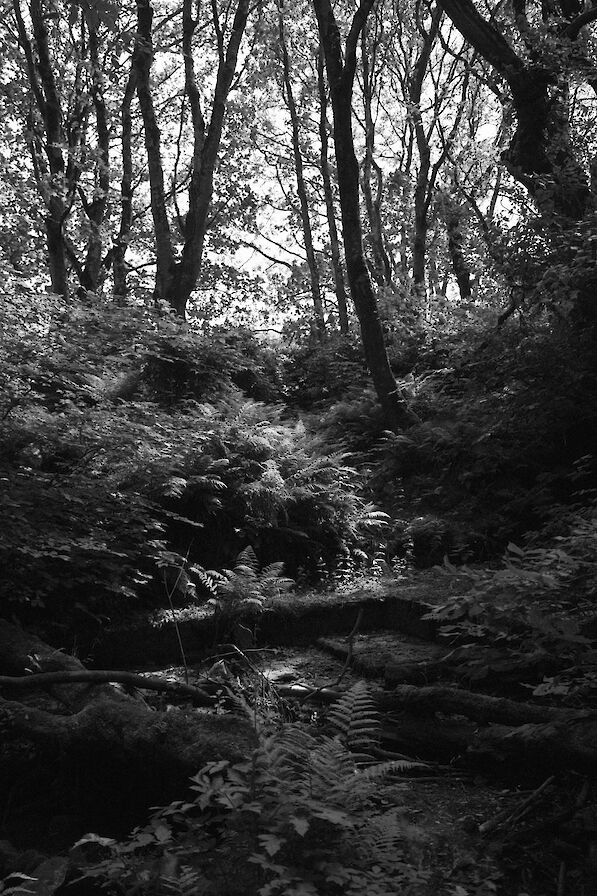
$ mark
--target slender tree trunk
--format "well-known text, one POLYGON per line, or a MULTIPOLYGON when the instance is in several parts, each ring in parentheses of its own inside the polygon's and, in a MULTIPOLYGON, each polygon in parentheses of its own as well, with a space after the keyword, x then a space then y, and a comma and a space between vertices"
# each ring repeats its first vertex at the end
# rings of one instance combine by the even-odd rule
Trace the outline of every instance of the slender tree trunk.
MULTIPOLYGON (((218 40, 219 61, 211 115, 208 129, 205 135, 201 124, 202 118, 193 116, 195 146, 189 194, 189 207, 185 225, 184 244, 181 259, 176 265, 166 296, 177 313, 184 317, 189 298, 196 285, 201 266, 208 219, 208 212, 212 201, 214 175, 222 134, 227 100, 235 72, 240 44, 245 30, 249 11, 249 0, 238 0, 228 45, 224 47, 224 38, 217 17, 217 9, 214 10, 214 24, 218 40)), ((195 24, 191 18, 191 0, 185 0, 183 11, 183 38, 185 42, 185 66, 187 93, 193 110, 194 97, 198 98, 194 77, 190 41, 195 24)))
POLYGON ((137 0, 137 32, 133 58, 135 73, 137 94, 144 127, 144 136, 148 162, 151 206, 153 222, 156 253, 156 269, 155 296, 156 300, 167 299, 170 294, 174 265, 174 255, 166 204, 161 152, 161 136, 156 117, 150 85, 150 73, 153 61, 152 27, 153 11, 150 0, 137 0))
POLYGON ((426 263, 428 222, 427 181, 429 173, 429 163, 430 157, 429 152, 425 153, 424 146, 419 146, 419 158, 420 162, 414 194, 414 227, 412 269, 414 292, 424 305, 426 297, 426 263))
POLYGON ((432 49, 439 30, 442 13, 441 7, 436 6, 433 11, 429 31, 425 32, 423 42, 409 84, 409 98, 411 102, 415 136, 419 158, 419 164, 414 193, 413 281, 415 294, 424 307, 427 301, 426 280, 426 270, 428 214, 431 197, 430 175, 431 167, 431 151, 422 116, 421 103, 423 84, 432 49))
POLYGON ((290 64, 284 28, 284 11, 283 0, 278 0, 278 11, 279 41, 282 60, 283 78, 283 93, 289 113, 291 123, 293 155, 301 220, 307 264, 309 271, 311 293, 312 297, 316 330, 320 338, 325 337, 325 320, 317 262, 313 242, 309 205, 303 167, 303 161, 300 140, 299 122, 295 100, 292 87, 290 64))
POLYGON ((448 249, 454 273, 462 300, 467 301, 472 297, 471 275, 469 266, 463 251, 462 216, 462 210, 452 197, 444 196, 444 210, 448 242, 448 249))
POLYGON ((376 299, 364 256, 359 201, 359 167, 354 148, 352 128, 352 95, 356 66, 356 47, 359 35, 375 0, 362 0, 353 18, 346 44, 344 64, 342 60, 340 33, 329 0, 313 0, 321 43, 324 49, 334 120, 334 139, 348 281, 360 325, 365 356, 375 388, 389 427, 398 430, 412 423, 412 418, 398 392, 396 382, 389 363, 376 299))
POLYGON ((374 158, 375 129, 372 111, 372 75, 368 57, 367 34, 367 27, 365 22, 361 38, 361 51, 363 86, 363 96, 365 120, 365 152, 362 165, 363 171, 362 186, 369 226, 369 234, 373 264, 374 277, 380 287, 392 285, 392 266, 385 245, 381 215, 381 203, 383 191, 383 173, 374 158), (372 184, 374 175, 376 180, 375 191, 372 184))
POLYGON ((324 55, 321 46, 318 51, 317 62, 318 88, 320 104, 319 129, 320 143, 320 164, 330 241, 331 261, 340 328, 340 332, 344 335, 349 334, 349 323, 347 299, 344 280, 344 275, 336 217, 328 153, 327 97, 324 76, 324 55))
POLYGON ((87 239, 86 255, 81 282, 83 289, 95 292, 100 285, 103 267, 103 242, 101 229, 107 211, 110 186, 109 132, 107 113, 103 92, 101 65, 99 58, 99 41, 95 15, 83 13, 87 24, 92 86, 91 96, 96 119, 98 159, 96 165, 96 177, 95 194, 91 202, 87 202, 81 190, 81 198, 86 215, 90 232, 87 239))
POLYGON ((45 130, 43 153, 45 161, 40 156, 36 157, 35 140, 30 143, 39 175, 38 181, 46 207, 45 225, 48 262, 52 292, 68 297, 68 270, 63 228, 68 209, 63 197, 65 186, 65 165, 62 147, 65 141, 61 100, 51 62, 51 57, 44 9, 40 0, 31 0, 29 7, 33 38, 33 45, 29 38, 23 18, 19 0, 12 0, 19 41, 25 57, 30 87, 45 130))
POLYGON ((131 232, 133 211, 133 172, 132 149, 132 121, 131 108, 132 100, 136 91, 137 69, 132 64, 121 106, 121 137, 122 157, 121 208, 119 231, 113 245, 113 281, 114 295, 122 297, 126 296, 128 292, 127 279, 126 254, 131 232))

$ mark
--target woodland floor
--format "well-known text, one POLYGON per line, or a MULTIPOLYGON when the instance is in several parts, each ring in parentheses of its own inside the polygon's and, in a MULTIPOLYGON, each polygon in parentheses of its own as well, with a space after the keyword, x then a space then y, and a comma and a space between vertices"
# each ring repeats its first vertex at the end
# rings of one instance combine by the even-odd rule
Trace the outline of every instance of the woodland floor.
MULTIPOLYGON (((588 792, 586 780, 568 772, 527 788, 492 777, 473 773, 462 767, 430 763, 429 769, 415 771, 378 783, 374 802, 381 815, 393 806, 405 835, 400 847, 405 865, 412 869, 413 879, 406 892, 401 884, 400 896, 593 896, 597 893, 597 863, 593 865, 594 850, 582 849, 563 835, 554 819, 572 815, 579 793, 585 792, 584 813, 593 821, 597 816, 597 790, 588 792)), ((448 652, 448 648, 390 630, 357 635, 354 641, 354 659, 350 669, 344 670, 344 663, 321 647, 279 648, 253 655, 254 663, 273 690, 291 684, 317 688, 332 685, 343 691, 365 676, 374 692, 384 684, 378 676, 389 659, 407 662, 431 661, 448 652)), ((316 726, 325 722, 325 709, 304 708, 302 719, 316 726)), ((163 673, 183 680, 183 667, 171 667, 163 673)), ((206 670, 198 666, 192 673, 200 681, 206 670)), ((334 639, 322 639, 327 646, 334 646, 334 639)), ((420 583, 422 595, 428 588, 420 583)))
MULTIPOLYGON (((428 765, 383 780, 376 788, 373 810, 383 814, 392 806, 405 833, 398 849, 412 879, 406 891, 401 883, 396 896, 543 896, 597 896, 597 783, 588 776, 563 767, 558 773, 513 779, 510 775, 479 772, 464 762, 417 754, 416 746, 409 756, 428 765)), ((349 632, 345 629, 336 635, 313 639, 311 644, 293 647, 285 645, 245 651, 241 662, 233 650, 217 649, 200 664, 190 666, 190 684, 198 684, 214 673, 214 664, 227 663, 226 674, 237 677, 241 686, 262 687, 272 705, 272 716, 307 722, 315 728, 325 725, 326 705, 296 702, 286 696, 290 686, 344 690, 365 677, 373 693, 383 694, 387 679, 386 671, 391 664, 435 664, 453 650, 451 643, 424 639, 388 629, 357 632, 350 645, 350 665, 345 664, 349 632)), ((430 570, 404 583, 399 592, 404 598, 429 604, 440 602, 463 584, 430 570)), ((303 595, 291 603, 306 612, 324 602, 353 603, 355 595, 303 595)), ((52 840, 40 833, 36 848, 50 854, 68 850, 69 835, 52 851, 52 840)), ((180 665, 157 668, 151 674, 184 681, 184 669, 180 665)), ((437 732, 454 719, 436 711, 434 722, 437 732)), ((163 698, 153 694, 145 699, 164 709, 163 698)), ((389 751, 397 747, 383 743, 389 751)), ((149 661, 140 672, 152 667, 149 661)))

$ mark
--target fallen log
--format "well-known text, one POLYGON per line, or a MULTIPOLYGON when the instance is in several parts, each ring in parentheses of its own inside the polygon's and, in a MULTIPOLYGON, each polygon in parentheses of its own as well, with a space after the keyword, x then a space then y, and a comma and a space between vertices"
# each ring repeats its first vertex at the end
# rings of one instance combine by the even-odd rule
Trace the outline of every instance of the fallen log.
POLYGON ((593 775, 597 772, 597 713, 550 706, 544 706, 488 696, 459 689, 438 686, 421 688, 404 685, 378 697, 377 705, 393 722, 384 726, 385 741, 398 749, 426 758, 458 759, 477 768, 502 773, 514 781, 523 777, 531 779, 564 770, 593 775))
POLYGON ((445 656, 435 660, 420 662, 392 662, 385 665, 384 676, 387 687, 397 684, 408 684, 429 685, 438 681, 451 681, 461 683, 471 689, 493 690, 502 693, 518 692, 522 690, 522 683, 538 683, 546 676, 566 667, 569 661, 565 658, 539 650, 525 656, 510 656, 502 651, 482 645, 473 644, 458 647, 445 656))
MULTIPOLYGON (((237 762, 248 755, 257 741, 250 719, 237 713, 215 714, 204 709, 158 711, 150 709, 138 696, 113 685, 115 678, 135 687, 150 688, 147 678, 130 673, 90 672, 74 657, 69 656, 11 624, 0 620, 0 759, 0 810, 9 836, 17 841, 30 820, 18 808, 32 799, 14 791, 30 778, 34 781, 36 795, 32 810, 39 815, 46 803, 50 812, 67 804, 81 822, 81 834, 90 829, 109 835, 122 835, 141 820, 148 806, 167 803, 185 794, 189 778, 207 761, 224 759, 237 762)), ((203 689, 158 679, 160 688, 185 693, 204 706, 213 700, 203 689)))
POLYGON ((594 776, 597 772, 597 718, 592 714, 572 719, 554 721, 543 724, 528 724, 513 728, 496 725, 479 731, 467 751, 469 759, 478 765, 490 763, 495 769, 500 767, 510 773, 526 769, 534 775, 565 771, 574 771, 580 774, 594 776))
POLYGON ((579 711, 521 702, 505 698, 490 696, 462 689, 442 686, 417 687, 409 685, 400 685, 391 691, 382 693, 377 700, 380 710, 384 711, 405 708, 411 713, 430 714, 437 712, 454 715, 461 715, 482 723, 498 723, 514 726, 551 721, 564 721, 590 715, 579 711))

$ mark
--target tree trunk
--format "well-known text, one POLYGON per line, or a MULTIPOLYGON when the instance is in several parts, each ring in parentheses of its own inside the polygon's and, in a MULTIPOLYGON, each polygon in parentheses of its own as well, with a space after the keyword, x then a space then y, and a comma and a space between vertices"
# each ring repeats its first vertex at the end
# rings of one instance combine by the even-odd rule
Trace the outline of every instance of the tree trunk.
POLYGON ((429 31, 424 32, 423 42, 408 85, 416 141, 419 158, 419 163, 414 194, 414 219, 413 264, 412 269, 414 290, 421 307, 427 308, 426 272, 428 216, 433 186, 430 182, 431 160, 431 151, 428 136, 425 129, 421 108, 423 84, 434 43, 438 34, 443 10, 436 6, 433 11, 429 31))
POLYGON ((445 220, 448 239, 448 250, 452 265, 453 272, 457 282, 462 301, 469 301, 472 295, 471 273, 463 251, 462 216, 462 210, 452 197, 444 196, 444 204, 445 220))
POLYGON ((69 291, 65 244, 63 234, 63 203, 55 197, 51 197, 49 204, 48 212, 45 219, 45 226, 51 287, 52 292, 67 298, 69 291))
MULTIPOLYGON (((567 116, 556 96, 551 96, 560 72, 549 67, 553 61, 527 63, 517 55, 494 25, 484 19, 470 0, 439 0, 441 6, 468 43, 503 76, 509 85, 516 114, 516 128, 508 148, 501 157, 513 177, 523 184, 535 200, 540 211, 548 218, 555 213, 577 221, 591 206, 592 198, 586 174, 577 161, 568 128, 567 116)), ((577 32, 568 32, 568 40, 576 40, 577 32)))
POLYGON ((372 112, 372 99, 371 68, 368 57, 367 34, 366 22, 361 35, 361 53, 363 88, 363 97, 365 117, 365 151, 362 167, 363 172, 362 187, 369 226, 369 238, 375 279, 380 287, 390 286, 392 282, 392 266, 385 245, 381 215, 381 202, 383 190, 383 173, 374 160, 374 152, 375 130, 372 112), (373 185, 373 172, 375 172, 376 186, 374 192, 373 185))
POLYGON ((119 231, 114 243, 112 254, 113 266, 113 290, 115 296, 124 297, 128 294, 127 277, 126 254, 131 232, 133 212, 133 172, 132 149, 132 121, 131 108, 132 100, 136 91, 136 69, 132 64, 121 106, 121 137, 122 155, 121 208, 119 231))
MULTIPOLYGON (((208 129, 205 135, 201 123, 202 117, 193 115, 194 135, 193 165, 189 190, 189 207, 185 223, 184 244, 181 258, 175 267, 174 274, 165 295, 176 312, 184 317, 188 301, 196 285, 201 268, 208 218, 213 192, 214 173, 219 151, 228 96, 235 72, 240 44, 245 30, 249 11, 249 0, 238 0, 228 46, 224 47, 224 39, 219 23, 214 20, 218 41, 219 61, 211 115, 208 129)), ((192 108, 199 101, 194 79, 190 41, 194 27, 191 17, 191 2, 185 0, 184 9, 186 14, 183 23, 183 40, 189 41, 185 45, 185 67, 187 91, 192 108)), ((217 10, 213 13, 217 19, 217 10)))
POLYGON ((150 84, 150 74, 153 61, 152 27, 153 11, 150 0, 140 0, 137 4, 137 32, 132 63, 135 70, 136 89, 144 127, 144 135, 149 171, 150 197, 156 253, 156 275, 154 296, 157 301, 167 299, 170 294, 174 265, 174 256, 167 210, 161 152, 161 135, 154 108, 150 84))
POLYGON ((19 41, 25 56, 30 87, 45 131, 43 152, 36 158, 35 141, 30 142, 34 164, 38 173, 38 184, 46 206, 45 226, 48 256, 48 262, 52 292, 68 297, 68 276, 63 228, 68 208, 63 198, 65 186, 65 165, 62 148, 64 144, 63 117, 61 101, 52 66, 45 14, 40 0, 32 0, 29 7, 34 44, 28 37, 19 2, 13 3, 19 41))
POLYGON ((349 323, 347 299, 344 280, 344 275, 336 217, 328 153, 327 97, 324 76, 324 57, 323 50, 320 45, 317 57, 318 90, 320 105, 319 127, 320 145, 320 163, 330 242, 331 261, 341 334, 348 335, 349 331, 349 323))
POLYGON ((295 99, 293 93, 289 59, 284 27, 284 11, 283 0, 278 0, 278 12, 279 40, 282 59, 283 79, 283 93, 290 116, 292 135, 293 156, 305 250, 310 279, 310 285, 313 304, 315 327, 320 338, 325 337, 325 320, 317 262, 314 249, 308 199, 304 175, 302 153, 300 143, 299 123, 295 99))
POLYGON ((103 242, 101 230, 107 210, 110 187, 110 177, 109 132, 107 112, 103 93, 101 63, 99 57, 99 40, 95 13, 83 12, 87 27, 92 86, 91 95, 96 120, 97 140, 96 184, 92 200, 87 202, 81 190, 80 193, 89 228, 84 266, 81 281, 81 287, 92 292, 96 292, 101 283, 104 268, 103 255, 103 242))
POLYGON ((412 424, 413 420, 398 392, 396 382, 389 363, 376 299, 364 256, 359 201, 359 165, 355 154, 352 127, 352 94, 356 65, 356 45, 364 23, 375 0, 363 0, 354 16, 346 43, 344 65, 342 61, 340 33, 329 0, 313 0, 321 43, 324 50, 334 118, 334 139, 348 281, 360 325, 365 356, 388 427, 397 431, 412 424))

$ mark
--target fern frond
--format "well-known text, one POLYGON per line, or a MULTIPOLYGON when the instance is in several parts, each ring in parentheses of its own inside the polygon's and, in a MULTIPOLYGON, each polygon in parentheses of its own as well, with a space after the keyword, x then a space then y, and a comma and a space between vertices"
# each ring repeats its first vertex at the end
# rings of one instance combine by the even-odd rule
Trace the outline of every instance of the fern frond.
POLYGON ((262 569, 261 574, 262 579, 276 579, 280 577, 284 569, 284 561, 279 561, 269 564, 262 569))
POLYGON ((375 764, 360 770, 359 775, 366 782, 379 781, 395 773, 401 774, 416 769, 429 769, 429 764, 415 760, 401 759, 397 759, 375 764))
POLYGON ((230 578, 236 577, 240 578, 253 579, 257 578, 257 571, 251 567, 243 563, 236 563, 234 569, 229 577, 230 578))
POLYGON ((188 484, 187 479, 179 476, 171 476, 164 485, 162 491, 163 496, 169 498, 180 498, 183 494, 188 484))
POLYGON ((334 704, 329 714, 329 721, 340 739, 349 749, 354 749, 366 753, 378 744, 380 733, 380 717, 366 682, 358 681, 334 704))
POLYGON ((188 866, 182 866, 177 876, 161 876, 160 883, 165 893, 172 896, 205 896, 212 891, 212 885, 201 872, 188 866))
MULTIPOLYGON (((371 861, 380 860, 384 862, 395 855, 397 843, 403 843, 405 836, 405 823, 394 810, 387 812, 383 815, 367 821, 367 830, 365 840, 371 861)), ((413 827, 407 824, 407 828, 413 827)))
POLYGON ((349 789, 356 773, 355 758, 338 738, 324 738, 310 756, 310 784, 312 792, 321 796, 344 793, 349 789))
POLYGON ((240 575, 248 575, 252 577, 257 575, 259 568, 259 563, 253 547, 249 545, 248 547, 241 551, 236 559, 234 573, 240 575))
POLYGON ((226 580, 225 576, 214 570, 206 570, 197 566, 193 566, 190 571, 191 572, 196 575, 200 583, 215 597, 217 596, 226 580))

